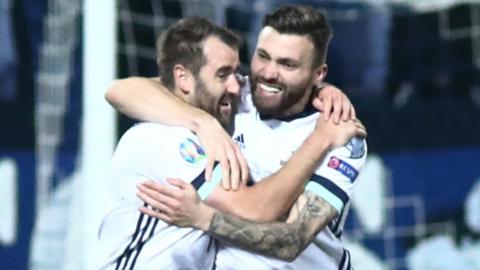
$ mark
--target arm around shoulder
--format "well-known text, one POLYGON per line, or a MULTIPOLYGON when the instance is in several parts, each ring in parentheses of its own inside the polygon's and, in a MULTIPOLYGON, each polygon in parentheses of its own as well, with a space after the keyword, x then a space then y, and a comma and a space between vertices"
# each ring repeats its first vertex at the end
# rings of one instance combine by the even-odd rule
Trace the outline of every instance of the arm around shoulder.
POLYGON ((143 121, 153 122, 157 122, 168 125, 184 127, 193 131, 197 131, 199 120, 210 117, 207 113, 188 104, 182 100, 160 82, 159 78, 130 77, 124 79, 114 80, 106 92, 104 97, 114 108, 129 117, 143 121))

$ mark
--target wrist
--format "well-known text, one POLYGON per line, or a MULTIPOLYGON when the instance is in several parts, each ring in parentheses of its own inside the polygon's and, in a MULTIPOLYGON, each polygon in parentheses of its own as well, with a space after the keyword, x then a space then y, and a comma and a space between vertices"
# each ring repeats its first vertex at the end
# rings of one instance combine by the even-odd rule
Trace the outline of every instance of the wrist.
POLYGON ((189 129, 195 133, 197 134, 203 129, 216 120, 214 117, 207 113, 199 109, 196 109, 195 114, 195 115, 192 120, 192 125, 189 129))
POLYGON ((319 132, 313 131, 307 138, 305 142, 307 144, 311 147, 317 151, 329 151, 333 149, 334 141, 329 138, 328 136, 323 136, 326 135, 319 132))
POLYGON ((210 228, 213 218, 215 214, 215 209, 214 209, 208 205, 202 202, 199 207, 198 212, 197 212, 199 217, 195 223, 193 225, 194 227, 203 231, 208 231, 210 228))

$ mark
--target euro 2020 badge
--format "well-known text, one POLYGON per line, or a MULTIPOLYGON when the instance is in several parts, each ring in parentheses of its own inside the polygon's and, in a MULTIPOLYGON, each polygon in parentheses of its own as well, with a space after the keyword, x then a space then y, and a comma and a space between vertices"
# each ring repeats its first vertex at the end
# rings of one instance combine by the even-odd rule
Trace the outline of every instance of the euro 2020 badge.
POLYGON ((193 140, 189 138, 185 139, 180 145, 180 154, 183 159, 187 162, 192 165, 200 165, 202 162, 206 157, 206 155, 202 147, 197 143, 193 140))

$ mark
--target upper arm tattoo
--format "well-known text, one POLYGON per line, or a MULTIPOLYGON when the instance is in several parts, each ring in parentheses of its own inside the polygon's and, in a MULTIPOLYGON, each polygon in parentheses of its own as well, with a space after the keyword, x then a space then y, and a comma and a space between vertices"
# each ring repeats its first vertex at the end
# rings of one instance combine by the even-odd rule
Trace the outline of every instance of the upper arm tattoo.
POLYGON ((220 212, 216 212, 214 216, 208 232, 210 234, 224 243, 232 245, 254 252, 290 261, 294 260, 306 247, 313 239, 317 233, 327 225, 336 216, 336 210, 330 205, 312 192, 306 191, 297 199, 286 222, 259 222, 251 221, 220 212))

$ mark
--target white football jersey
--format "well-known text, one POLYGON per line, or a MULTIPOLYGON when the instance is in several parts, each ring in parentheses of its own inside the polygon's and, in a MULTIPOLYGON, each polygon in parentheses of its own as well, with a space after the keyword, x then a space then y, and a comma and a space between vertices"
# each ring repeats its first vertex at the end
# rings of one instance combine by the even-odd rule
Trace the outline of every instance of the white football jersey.
MULTIPOLYGON (((351 192, 360 169, 366 159, 366 142, 362 139, 354 138, 347 145, 330 151, 306 186, 306 190, 312 191, 336 209, 338 214, 336 218, 318 234, 311 244, 291 263, 268 257, 262 256, 233 247, 219 244, 219 249, 216 259, 216 268, 221 270, 230 269, 319 269, 350 269, 350 256, 341 243, 341 236, 344 222, 348 212, 351 192)), ((247 160, 253 180, 258 181, 278 171, 281 167, 302 144, 308 135, 314 130, 317 118, 319 114, 313 107, 308 106, 305 111, 284 119, 263 119, 253 106, 250 94, 243 94, 242 99, 242 104, 240 112, 236 117, 234 139, 241 149, 247 160)))
MULTIPOLYGON (((142 181, 149 180, 166 183, 166 178, 178 178, 192 183, 197 189, 202 198, 206 198, 216 185, 218 181, 204 182, 204 173, 206 157, 195 135, 186 129, 151 123, 142 123, 134 126, 125 133, 119 142, 112 160, 111 187, 115 206, 104 218, 99 231, 100 249, 98 269, 212 269, 216 250, 215 243, 212 238, 201 231, 188 228, 180 228, 168 225, 162 221, 142 214, 138 209, 143 203, 136 195, 137 189, 136 185, 142 181)), ((217 170, 213 174, 220 174, 217 170)))

